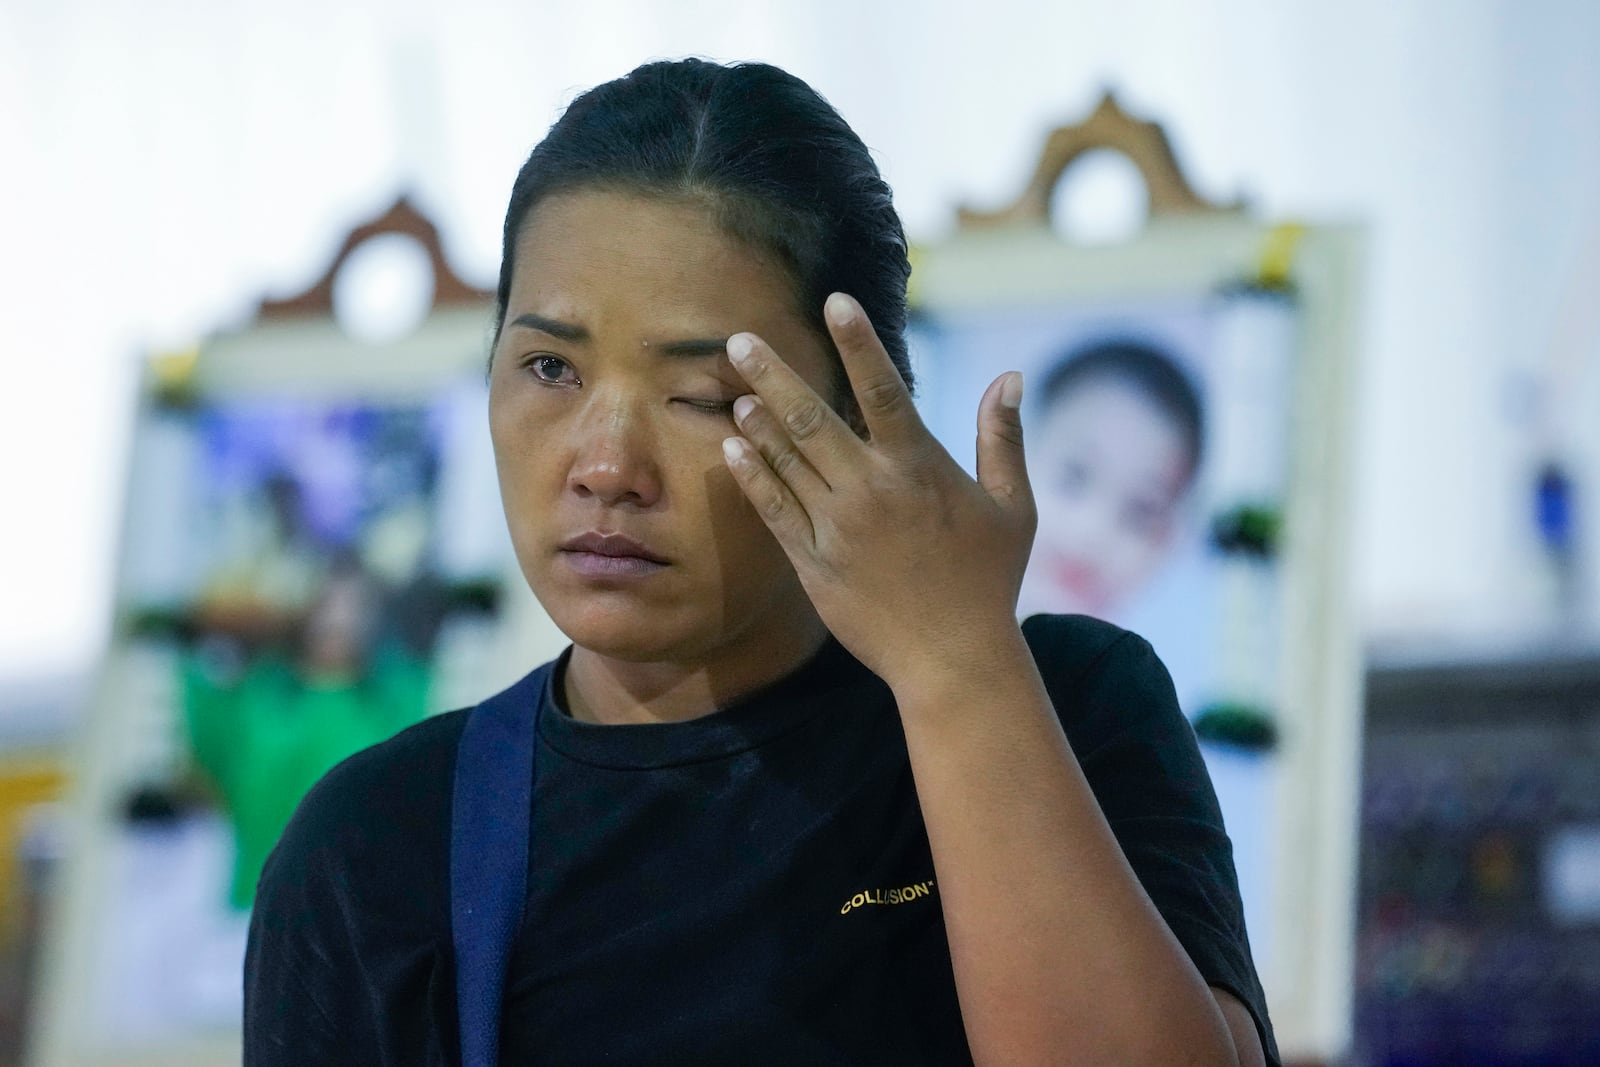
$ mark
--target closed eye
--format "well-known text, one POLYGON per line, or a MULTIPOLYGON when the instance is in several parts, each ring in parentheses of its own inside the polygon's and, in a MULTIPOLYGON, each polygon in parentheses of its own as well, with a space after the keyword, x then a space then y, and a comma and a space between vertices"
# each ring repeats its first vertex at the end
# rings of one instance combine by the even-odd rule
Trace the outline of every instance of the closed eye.
POLYGON ((719 400, 688 398, 678 398, 680 403, 684 404, 696 411, 723 417, 731 417, 733 406, 733 400, 719 400))
POLYGON ((568 362, 559 357, 547 354, 540 354, 529 357, 524 364, 539 381, 554 385, 575 385, 579 383, 574 370, 568 362))

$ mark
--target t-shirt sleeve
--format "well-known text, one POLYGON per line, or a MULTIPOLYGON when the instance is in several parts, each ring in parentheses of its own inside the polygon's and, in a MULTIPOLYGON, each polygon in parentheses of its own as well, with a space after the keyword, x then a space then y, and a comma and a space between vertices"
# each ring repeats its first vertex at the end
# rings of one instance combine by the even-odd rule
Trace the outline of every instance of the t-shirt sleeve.
POLYGON ((1108 822, 1143 887, 1208 984, 1230 991, 1252 1011, 1269 1065, 1280 1063, 1260 983, 1251 957, 1232 852, 1216 797, 1193 730, 1180 710, 1170 675, 1149 644, 1139 636, 1083 619, 1039 616, 1030 621, 1030 640, 1069 741, 1108 822), (1082 649, 1090 641, 1097 647, 1084 665, 1082 649))

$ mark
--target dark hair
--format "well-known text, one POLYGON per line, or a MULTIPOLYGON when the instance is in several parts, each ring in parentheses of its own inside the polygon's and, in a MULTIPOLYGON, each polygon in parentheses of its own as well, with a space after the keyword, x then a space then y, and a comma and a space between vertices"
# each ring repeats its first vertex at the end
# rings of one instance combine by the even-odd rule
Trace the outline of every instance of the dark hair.
MULTIPOLYGON (((722 65, 699 59, 653 62, 577 96, 529 157, 516 177, 505 221, 494 333, 498 337, 508 306, 517 239, 529 212, 547 196, 584 187, 690 199, 705 204, 725 231, 781 258, 796 283, 799 311, 832 351, 821 310, 828 293, 841 290, 858 299, 909 388, 913 383, 904 335, 909 268, 906 239, 887 186, 863 143, 832 106, 803 81, 773 66, 756 63, 722 65)), ((851 397, 839 364, 835 369, 842 399, 851 397)))
POLYGON ((1093 381, 1115 381, 1129 386, 1146 398, 1177 425, 1190 461, 1190 476, 1198 469, 1202 459, 1205 428, 1202 404, 1198 389, 1173 357, 1153 346, 1136 339, 1098 339, 1072 351, 1059 361, 1047 375, 1037 393, 1039 409, 1044 410, 1080 387, 1093 381))

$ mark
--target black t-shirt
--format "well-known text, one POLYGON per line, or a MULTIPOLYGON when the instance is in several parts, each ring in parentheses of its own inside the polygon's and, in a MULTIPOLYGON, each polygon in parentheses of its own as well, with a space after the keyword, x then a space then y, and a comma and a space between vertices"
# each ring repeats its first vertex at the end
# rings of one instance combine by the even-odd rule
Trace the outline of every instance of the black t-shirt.
MULTIPOLYGON (((831 638, 814 658, 788 677, 712 715, 684 723, 603 727, 567 717, 558 703, 560 663, 539 710, 527 909, 511 958, 501 1027, 504 1064, 970 1064, 929 849, 896 709, 889 688, 831 638)), ((459 1058, 448 888, 451 782, 464 712, 425 721, 337 766, 306 797, 267 865, 259 887, 246 965, 245 1063, 251 1067, 303 1067, 307 1064, 457 1065, 459 1058)), ((1272 1065, 1278 1060, 1247 942, 1230 847, 1193 733, 1179 711, 1167 673, 1143 639, 1082 617, 1035 616, 1023 628, 1074 752, 1140 882, 1208 983, 1232 991, 1253 1011, 1272 1065)))

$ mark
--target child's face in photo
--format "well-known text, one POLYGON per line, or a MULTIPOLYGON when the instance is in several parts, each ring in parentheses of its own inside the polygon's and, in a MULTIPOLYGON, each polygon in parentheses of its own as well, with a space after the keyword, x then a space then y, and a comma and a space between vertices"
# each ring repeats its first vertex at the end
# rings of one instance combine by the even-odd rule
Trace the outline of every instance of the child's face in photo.
POLYGON ((1159 565, 1173 541, 1184 496, 1193 478, 1193 460, 1181 429, 1170 415, 1133 385, 1108 377, 1078 383, 1048 407, 1028 444, 1031 471, 1040 523, 1030 567, 1056 600, 1053 610, 1099 615, 1109 613, 1136 591, 1159 565))

